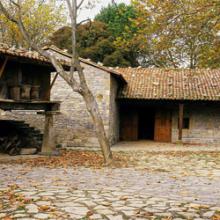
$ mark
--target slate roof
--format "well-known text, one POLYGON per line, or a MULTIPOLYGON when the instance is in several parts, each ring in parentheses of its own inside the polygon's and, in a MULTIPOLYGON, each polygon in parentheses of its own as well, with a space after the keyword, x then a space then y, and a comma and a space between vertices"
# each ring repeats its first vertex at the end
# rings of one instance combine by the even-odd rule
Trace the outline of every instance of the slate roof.
POLYGON ((196 70, 182 69, 161 69, 139 68, 117 68, 117 72, 118 71, 123 75, 127 83, 120 92, 118 97, 124 99, 134 99, 157 100, 193 100, 216 101, 220 101, 220 69, 216 70, 200 69, 196 70))

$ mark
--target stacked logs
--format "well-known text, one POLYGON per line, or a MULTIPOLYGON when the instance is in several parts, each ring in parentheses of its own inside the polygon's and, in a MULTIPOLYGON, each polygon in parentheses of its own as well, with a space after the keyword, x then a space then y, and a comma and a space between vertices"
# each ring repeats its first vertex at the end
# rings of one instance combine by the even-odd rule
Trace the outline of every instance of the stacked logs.
POLYGON ((22 121, 6 120, 0 120, 0 152, 8 154, 12 156, 19 155, 35 154, 41 150, 43 136, 40 131, 35 129, 35 128, 29 126, 29 125, 22 121))
POLYGON ((8 136, 4 137, 0 137, 0 148, 3 153, 6 153, 12 156, 20 154, 21 148, 21 140, 17 134, 11 134, 8 136))

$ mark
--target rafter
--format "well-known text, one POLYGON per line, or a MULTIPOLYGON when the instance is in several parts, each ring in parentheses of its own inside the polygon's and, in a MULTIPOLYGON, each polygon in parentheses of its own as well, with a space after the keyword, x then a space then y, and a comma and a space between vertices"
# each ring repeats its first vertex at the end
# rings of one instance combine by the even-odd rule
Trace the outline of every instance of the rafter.
POLYGON ((59 74, 60 73, 56 73, 56 75, 54 77, 52 82, 50 86, 50 91, 54 85, 57 78, 59 74))
POLYGON ((4 61, 4 62, 0 68, 0 80, 3 74, 8 61, 8 57, 6 57, 4 61))

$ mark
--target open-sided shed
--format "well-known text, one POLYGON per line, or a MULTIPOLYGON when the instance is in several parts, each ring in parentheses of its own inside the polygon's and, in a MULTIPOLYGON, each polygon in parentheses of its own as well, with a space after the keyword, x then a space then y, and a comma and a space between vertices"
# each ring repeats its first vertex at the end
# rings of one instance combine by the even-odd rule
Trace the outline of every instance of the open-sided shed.
MULTIPOLYGON (((49 153, 54 146, 53 139, 53 115, 59 113, 60 105, 60 101, 50 101, 50 93, 52 85, 51 82, 51 73, 55 71, 51 63, 45 57, 41 56, 36 52, 26 50, 22 49, 11 48, 6 45, 2 44, 0 46, 0 109, 5 111, 28 110, 34 110, 41 114, 45 114, 45 123, 43 140, 42 153, 49 153)), ((62 64, 68 68, 68 63, 62 60, 62 64)))

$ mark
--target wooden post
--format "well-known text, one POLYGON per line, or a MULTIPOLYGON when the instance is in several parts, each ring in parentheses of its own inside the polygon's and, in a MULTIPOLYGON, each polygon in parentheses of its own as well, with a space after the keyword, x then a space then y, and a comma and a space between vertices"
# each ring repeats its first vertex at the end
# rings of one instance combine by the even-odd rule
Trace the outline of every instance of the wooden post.
POLYGON ((181 141, 182 141, 182 136, 183 122, 184 108, 184 104, 179 104, 179 133, 178 140, 181 141))
POLYGON ((6 57, 3 64, 0 69, 0 78, 1 78, 5 69, 6 65, 8 61, 8 57, 6 57))
POLYGON ((57 78, 59 74, 57 72, 56 75, 54 77, 50 86, 50 90, 52 90, 52 88, 54 85, 57 78))
POLYGON ((43 142, 42 149, 41 153, 44 154, 48 154, 48 155, 52 154, 55 149, 54 133, 53 120, 53 112, 45 112, 45 122, 44 131, 43 142))

